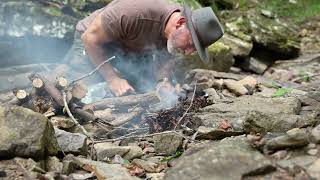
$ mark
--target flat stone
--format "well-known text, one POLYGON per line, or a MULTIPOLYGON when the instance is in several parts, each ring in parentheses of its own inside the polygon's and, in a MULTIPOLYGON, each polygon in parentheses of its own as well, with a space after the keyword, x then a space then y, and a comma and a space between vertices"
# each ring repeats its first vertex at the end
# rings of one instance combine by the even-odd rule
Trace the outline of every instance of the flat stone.
POLYGON ((306 155, 301 155, 303 156, 299 156, 288 159, 284 159, 279 161, 277 161, 277 165, 282 168, 288 170, 290 172, 294 172, 296 166, 306 169, 317 160, 317 157, 306 155))
POLYGON ((196 139, 204 139, 217 140, 222 139, 226 137, 235 136, 240 135, 245 133, 241 131, 239 131, 227 130, 211 128, 206 127, 202 126, 200 126, 197 131, 196 139))
MULTIPOLYGON (((214 104, 204 107, 201 111, 196 113, 193 115, 194 121, 198 122, 204 126, 209 128, 213 128, 218 130, 221 125, 225 120, 229 123, 232 131, 243 131, 245 130, 250 131, 253 129, 260 131, 261 130, 266 131, 270 130, 270 127, 274 127, 277 125, 272 123, 275 122, 282 122, 281 129, 279 130, 288 130, 289 127, 296 127, 296 125, 300 125, 305 123, 307 123, 299 119, 303 119, 296 116, 300 112, 301 106, 300 101, 297 99, 292 97, 286 98, 267 98, 256 96, 249 96, 245 95, 237 98, 222 99, 214 101, 214 104), (249 124, 245 124, 245 122, 250 120, 257 121, 257 124, 249 124), (263 119, 272 120, 272 122, 265 122, 259 120, 260 116, 263 119), (261 125, 259 124, 266 125, 266 127, 261 127, 261 129, 255 126, 261 125), (279 120, 272 117, 273 115, 276 117, 283 117, 279 120), (289 120, 283 119, 287 117, 289 118, 293 117, 293 120, 287 119, 289 120), (244 129, 244 124, 247 125, 244 129)), ((272 131, 277 131, 275 127, 272 131)))
POLYGON ((311 137, 313 142, 319 144, 320 142, 320 125, 316 126, 316 127, 312 129, 311 133, 311 137))
POLYGON ((308 135, 305 129, 294 128, 294 129, 287 131, 286 134, 278 137, 273 138, 267 141, 265 147, 268 150, 276 150, 290 148, 300 147, 308 145, 309 141, 308 140, 308 135))
POLYGON ((180 136, 174 133, 169 133, 165 134, 156 135, 153 137, 154 143, 154 147, 156 154, 172 155, 173 154, 176 152, 182 143, 183 138, 180 136))
POLYGON ((130 160, 140 157, 143 155, 143 152, 141 148, 137 146, 118 146, 114 144, 110 143, 98 143, 94 145, 97 152, 97 160, 102 161, 106 160, 106 158, 112 158, 116 155, 118 155, 125 159, 130 160))
POLYGON ((244 124, 243 122, 244 127, 244 131, 248 133, 252 132, 257 133, 264 133, 271 132, 278 133, 285 132, 291 129, 304 126, 305 125, 311 124, 312 119, 308 119, 300 116, 301 115, 289 114, 280 113, 278 114, 270 114, 257 111, 249 111, 245 117, 244 124))
POLYGON ((147 179, 158 180, 163 180, 164 178, 165 173, 146 173, 146 175, 147 179))
POLYGON ((70 133, 63 130, 61 130, 57 128, 55 128, 55 136, 57 139, 60 147, 63 152, 67 153, 71 153, 85 155, 87 154, 87 138, 85 135, 78 133, 70 133))
POLYGON ((126 168, 119 164, 109 164, 97 161, 94 161, 87 159, 75 157, 71 157, 71 158, 77 165, 81 167, 85 170, 91 172, 92 172, 96 175, 98 179, 103 179, 120 180, 118 179, 125 180, 135 180, 139 179, 139 178, 131 176, 126 168))
POLYGON ((62 128, 64 129, 68 129, 74 126, 75 126, 75 125, 71 118, 68 118, 64 116, 54 116, 50 118, 50 120, 52 123, 54 127, 62 128))
POLYGON ((62 173, 63 165, 62 161, 61 163, 60 160, 58 158, 53 156, 54 157, 48 157, 47 160, 46 167, 47 171, 52 172, 62 173))
POLYGON ((315 179, 320 179, 320 170, 319 172, 320 168, 320 159, 318 159, 306 169, 308 170, 307 171, 310 176, 315 179))
POLYGON ((157 164, 156 164, 152 162, 147 161, 140 159, 135 159, 131 162, 134 164, 140 167, 146 171, 146 172, 151 173, 155 173, 156 171, 157 164))
POLYGON ((224 86, 231 92, 239 96, 248 94, 249 93, 248 89, 243 86, 240 82, 234 80, 228 79, 226 80, 224 80, 224 86))
POLYGON ((246 76, 246 77, 238 81, 240 84, 246 87, 248 86, 249 87, 252 89, 255 88, 258 83, 256 79, 254 77, 250 76, 246 76))
POLYGON ((15 106, 11 107, 0 107, 0 157, 5 157, 7 158, 11 156, 42 158, 46 155, 53 155, 57 154, 58 150, 58 144, 54 134, 53 126, 44 115, 35 112, 29 109, 24 108, 15 106))
POLYGON ((178 160, 175 166, 169 169, 165 175, 165 179, 169 180, 178 179, 190 180, 193 179, 214 179, 218 180, 231 179, 241 179, 244 175, 255 174, 267 173, 276 169, 272 165, 271 161, 266 158, 259 152, 251 147, 249 143, 247 143, 245 136, 237 136, 239 137, 226 138, 219 142, 213 142, 201 148, 200 150, 193 153, 187 153, 189 150, 178 160))

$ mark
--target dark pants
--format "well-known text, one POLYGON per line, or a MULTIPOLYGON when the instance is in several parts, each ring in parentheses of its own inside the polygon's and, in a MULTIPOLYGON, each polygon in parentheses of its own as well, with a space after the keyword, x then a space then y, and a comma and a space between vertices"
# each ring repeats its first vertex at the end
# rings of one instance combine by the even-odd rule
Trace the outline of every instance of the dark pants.
MULTIPOLYGON (((159 64, 155 60, 155 52, 159 53, 159 51, 150 52, 146 52, 141 54, 131 54, 129 55, 124 53, 121 48, 115 44, 109 44, 105 46, 106 50, 107 58, 114 56, 117 57, 110 62, 116 70, 118 70, 124 79, 125 79, 134 87, 137 92, 146 92, 154 88, 156 84, 156 80, 155 73, 159 64)), ((85 53, 83 44, 81 38, 81 34, 78 32, 76 32, 74 38, 74 43, 65 57, 64 61, 71 67, 72 72, 67 73, 73 76, 80 73, 85 74, 91 71, 95 68, 91 62, 89 58, 85 53)), ((97 72, 91 77, 86 81, 90 83, 103 81, 101 75, 97 72)))

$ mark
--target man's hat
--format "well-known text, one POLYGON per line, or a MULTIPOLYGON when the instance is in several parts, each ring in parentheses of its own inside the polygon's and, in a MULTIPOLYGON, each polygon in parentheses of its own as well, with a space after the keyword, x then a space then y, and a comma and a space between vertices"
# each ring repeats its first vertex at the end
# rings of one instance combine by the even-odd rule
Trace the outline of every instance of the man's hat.
POLYGON ((187 21, 187 25, 190 31, 193 41, 193 42, 200 57, 204 63, 209 63, 209 56, 207 48, 209 46, 215 42, 222 37, 224 33, 221 25, 218 19, 211 8, 209 7, 202 8, 192 11, 191 10, 189 6, 185 3, 184 6, 184 16, 186 17, 187 21))

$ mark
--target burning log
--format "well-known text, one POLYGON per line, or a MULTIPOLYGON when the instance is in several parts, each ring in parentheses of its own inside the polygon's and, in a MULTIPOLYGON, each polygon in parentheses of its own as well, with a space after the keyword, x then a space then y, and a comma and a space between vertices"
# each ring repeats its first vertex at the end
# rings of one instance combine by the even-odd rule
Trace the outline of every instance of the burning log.
POLYGON ((160 100, 160 99, 157 93, 158 92, 152 92, 148 93, 136 95, 132 95, 119 97, 110 98, 106 98, 96 102, 89 104, 86 105, 82 108, 85 109, 100 110, 109 108, 120 107, 128 107, 138 105, 141 107, 145 107, 151 104, 155 104, 161 101, 160 100))
POLYGON ((144 111, 144 109, 142 108, 137 108, 131 112, 127 113, 124 114, 117 117, 114 121, 113 121, 109 123, 113 125, 114 126, 120 126, 132 120, 141 115, 144 111))

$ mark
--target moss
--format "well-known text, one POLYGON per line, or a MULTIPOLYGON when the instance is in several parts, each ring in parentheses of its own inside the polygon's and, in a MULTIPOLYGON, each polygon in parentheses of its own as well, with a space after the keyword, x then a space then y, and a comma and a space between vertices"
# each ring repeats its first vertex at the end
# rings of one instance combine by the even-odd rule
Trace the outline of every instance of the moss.
POLYGON ((212 55, 225 54, 230 53, 231 48, 223 43, 218 41, 218 42, 215 43, 209 46, 208 49, 209 54, 212 55))

